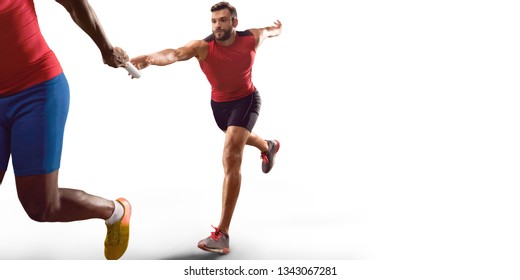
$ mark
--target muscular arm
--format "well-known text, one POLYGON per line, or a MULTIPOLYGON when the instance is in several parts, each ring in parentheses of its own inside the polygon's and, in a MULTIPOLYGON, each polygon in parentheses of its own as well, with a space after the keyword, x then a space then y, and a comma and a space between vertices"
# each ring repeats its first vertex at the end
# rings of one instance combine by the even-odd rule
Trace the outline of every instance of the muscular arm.
POLYGON ((105 63, 113 67, 123 66, 128 61, 128 57, 122 49, 113 47, 107 37, 93 9, 87 0, 55 0, 59 3, 68 11, 74 21, 94 42, 100 50, 105 63))
POLYGON ((278 20, 271 26, 266 27, 262 28, 260 28, 248 29, 254 34, 256 41, 256 47, 257 47, 267 38, 275 37, 280 35, 282 30, 282 26, 281 22, 278 20))
POLYGON ((142 55, 131 59, 130 61, 139 69, 143 69, 151 65, 164 66, 175 63, 175 62, 188 60, 194 57, 196 57, 200 59, 204 59, 207 53, 207 43, 201 40, 197 40, 191 42, 184 46, 176 49, 167 49, 147 55, 142 55))

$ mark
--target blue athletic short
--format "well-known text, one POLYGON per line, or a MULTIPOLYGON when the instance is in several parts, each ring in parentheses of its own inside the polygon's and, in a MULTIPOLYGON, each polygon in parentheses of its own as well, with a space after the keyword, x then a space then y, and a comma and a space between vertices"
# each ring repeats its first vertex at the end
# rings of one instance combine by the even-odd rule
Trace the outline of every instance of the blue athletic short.
POLYGON ((221 130, 226 131, 229 126, 237 126, 245 128, 251 132, 259 116, 261 105, 261 99, 257 90, 251 94, 238 100, 226 102, 216 102, 211 99, 211 104, 214 118, 218 126, 221 130))
POLYGON ((33 86, 15 94, 0 98, 0 170, 6 170, 8 165, 10 155, 12 155, 12 163, 14 172, 16 176, 38 175, 51 173, 59 169, 61 157, 65 123, 68 114, 70 93, 68 83, 64 73, 47 81, 33 86))

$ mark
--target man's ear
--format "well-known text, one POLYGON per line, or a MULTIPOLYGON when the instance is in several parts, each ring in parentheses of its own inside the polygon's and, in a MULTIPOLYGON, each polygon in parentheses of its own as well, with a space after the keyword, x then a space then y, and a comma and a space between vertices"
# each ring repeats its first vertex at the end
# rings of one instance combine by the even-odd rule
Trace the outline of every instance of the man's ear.
POLYGON ((232 21, 232 25, 235 29, 238 25, 238 19, 237 18, 233 18, 232 21))

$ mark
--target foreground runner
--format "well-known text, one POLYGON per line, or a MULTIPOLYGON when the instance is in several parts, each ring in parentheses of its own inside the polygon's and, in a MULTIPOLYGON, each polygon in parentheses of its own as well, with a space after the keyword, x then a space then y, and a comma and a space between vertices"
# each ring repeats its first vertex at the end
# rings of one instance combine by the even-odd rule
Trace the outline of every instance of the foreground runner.
MULTIPOLYGON (((97 218, 106 220, 107 234, 105 241, 105 258, 110 259, 119 259, 125 252, 128 246, 131 206, 126 199, 109 200, 88 194, 83 191, 58 187, 58 174, 61 158, 64 131, 69 105, 69 86, 60 64, 55 55, 49 48, 40 31, 33 0, 1 0, 0 5, 0 52, 3 56, 0 60, 0 185, 4 177, 11 156, 19 200, 30 218, 39 222, 65 222, 97 218)), ((88 1, 84 0, 58 0, 67 10, 76 24, 91 37, 101 52, 104 63, 117 68, 125 65, 129 58, 123 49, 112 47, 88 1)))

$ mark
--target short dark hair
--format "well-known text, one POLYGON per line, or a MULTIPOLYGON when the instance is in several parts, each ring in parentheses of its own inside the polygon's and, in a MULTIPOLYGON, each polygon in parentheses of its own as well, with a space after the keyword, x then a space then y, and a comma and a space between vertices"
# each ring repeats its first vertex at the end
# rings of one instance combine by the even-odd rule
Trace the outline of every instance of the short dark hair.
POLYGON ((236 8, 231 5, 230 3, 226 2, 219 2, 211 7, 211 12, 220 11, 218 10, 228 9, 230 12, 231 13, 231 17, 236 19, 237 17, 237 13, 236 8))

